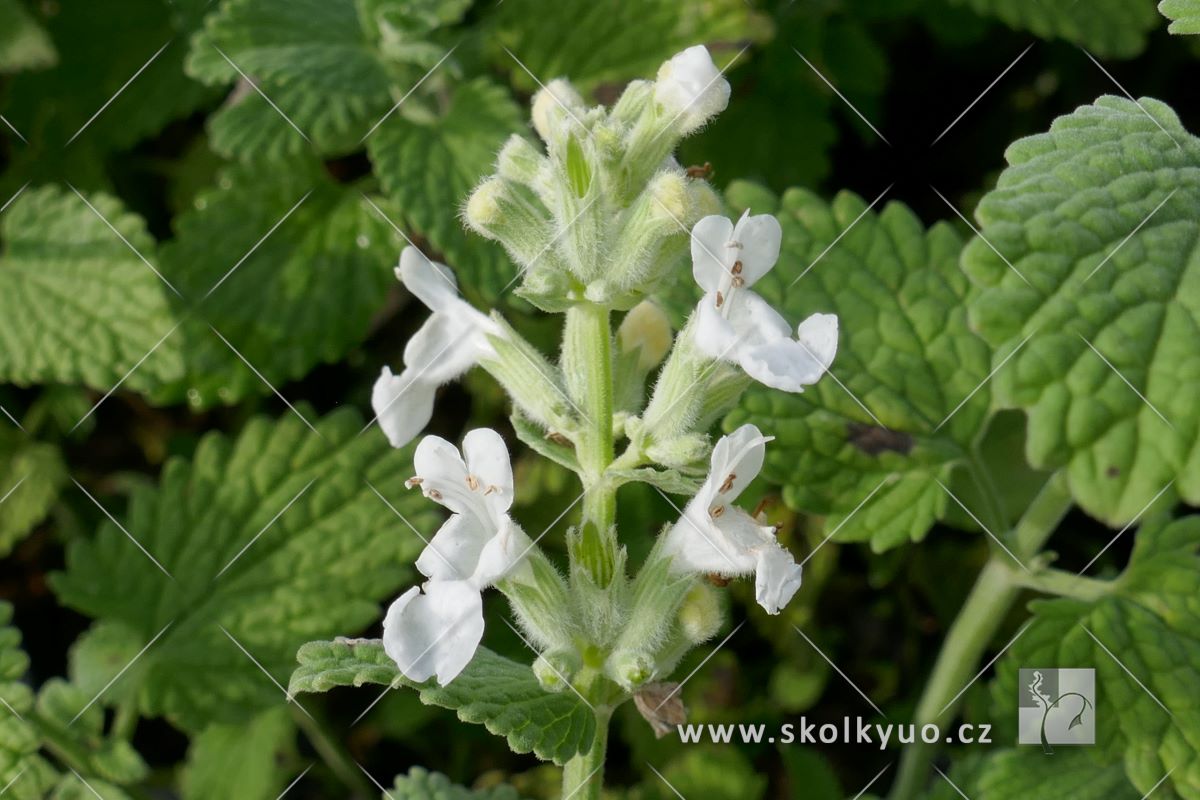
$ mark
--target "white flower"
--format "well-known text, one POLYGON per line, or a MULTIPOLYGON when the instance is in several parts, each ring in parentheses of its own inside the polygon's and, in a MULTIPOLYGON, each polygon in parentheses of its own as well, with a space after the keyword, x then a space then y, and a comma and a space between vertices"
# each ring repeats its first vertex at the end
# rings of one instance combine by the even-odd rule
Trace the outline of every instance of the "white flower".
POLYGON ((750 514, 731 504, 760 471, 764 459, 765 445, 773 437, 764 437, 755 425, 747 424, 721 439, 713 449, 710 473, 697 494, 687 505, 681 518, 667 533, 663 552, 672 558, 671 569, 679 573, 714 573, 725 576, 756 575, 756 600, 769 614, 777 614, 801 585, 801 568, 776 539, 773 527, 759 525, 750 514))
POLYGON ((402 251, 396 275, 406 288, 434 313, 409 340, 403 353, 405 368, 398 376, 385 366, 373 387, 371 402, 380 425, 393 447, 402 447, 414 438, 428 423, 431 417, 435 393, 438 387, 459 377, 484 357, 494 354, 487 336, 500 334, 500 328, 494 321, 461 298, 452 272, 444 265, 432 261, 411 245, 402 251))
POLYGON ((684 132, 691 132, 725 109, 730 98, 730 86, 713 62, 707 49, 700 44, 678 53, 660 67, 654 89, 655 100, 663 107, 669 118, 677 117, 684 132))
POLYGON ((418 558, 415 566, 429 579, 421 588, 411 588, 392 603, 384 620, 383 647, 407 678, 422 682, 435 675, 440 686, 452 681, 473 658, 484 631, 481 591, 519 569, 530 546, 528 538, 507 514, 513 499, 513 477, 507 449, 501 436, 491 429, 474 429, 465 435, 461 454, 452 444, 437 436, 425 436, 414 452, 415 477, 407 482, 453 512, 418 558))
POLYGON ((749 376, 766 385, 789 392, 803 392, 803 387, 816 382, 831 364, 837 349, 838 321, 834 314, 814 314, 801 323, 793 340, 788 322, 756 293, 748 289, 772 268, 778 258, 782 233, 778 222, 773 215, 750 216, 747 210, 735 226, 729 219, 716 215, 704 217, 693 228, 691 242, 694 280, 706 291, 696 310, 693 338, 701 351, 710 357, 739 364, 749 376))

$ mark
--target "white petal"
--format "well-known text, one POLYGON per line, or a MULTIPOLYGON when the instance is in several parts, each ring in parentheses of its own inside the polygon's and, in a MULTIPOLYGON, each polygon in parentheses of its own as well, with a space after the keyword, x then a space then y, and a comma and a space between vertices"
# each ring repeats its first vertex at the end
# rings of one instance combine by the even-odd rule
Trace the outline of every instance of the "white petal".
POLYGON ((441 385, 456 379, 477 364, 482 356, 492 351, 483 334, 470 316, 465 314, 441 313, 432 315, 409 339, 404 349, 404 363, 426 382, 441 385))
POLYGON ((791 339, 780 339, 767 344, 738 348, 739 363, 748 376, 767 386, 789 392, 800 393, 807 386, 817 382, 826 370, 826 366, 814 358, 811 352, 799 342, 791 339))
POLYGON ((730 94, 730 87, 713 62, 706 47, 698 45, 686 49, 663 64, 657 75, 655 87, 655 98, 664 108, 670 117, 681 116, 684 130, 691 130, 726 108, 730 94))
POLYGON ((777 614, 790 600, 801 585, 802 573, 801 565, 796 564, 792 554, 773 541, 759 550, 756 574, 756 601, 771 615, 777 614))
POLYGON ((799 324, 797 331, 797 338, 827 370, 835 357, 838 344, 838 317, 833 314, 818 314, 812 315, 799 324))
MULTIPOLYGON (((476 514, 483 504, 478 493, 472 491, 467 468, 457 448, 451 443, 440 437, 432 435, 423 438, 414 452, 414 469, 422 492, 426 496, 455 512, 476 514)), ((480 521, 481 527, 488 528, 486 512, 480 521)))
POLYGON ((737 333, 737 337, 740 345, 753 346, 791 337, 791 326, 767 301, 754 291, 742 289, 734 292, 726 301, 726 316, 737 333))
POLYGON ((414 371, 406 370, 399 375, 393 375, 388 367, 384 367, 372 390, 372 407, 381 428, 393 447, 402 447, 412 440, 428 423, 432 416, 436 386, 414 379, 414 371))
POLYGON ((484 527, 475 515, 453 514, 430 540, 415 563, 417 569, 431 580, 470 580, 479 564, 481 552, 496 532, 489 527, 484 527))
POLYGON ((478 591, 466 583, 458 581, 430 581, 425 584, 423 594, 415 586, 397 599, 388 610, 383 627, 383 642, 385 651, 408 679, 423 682, 436 675, 439 685, 445 685, 455 678, 470 662, 481 640, 484 627, 481 596, 478 591))
POLYGON ((692 229, 691 238, 691 251, 694 279, 708 293, 720 291, 725 293, 731 279, 730 269, 733 263, 727 246, 733 234, 733 223, 728 219, 719 215, 711 215, 701 219, 692 229))
POLYGON ((680 520, 668 531, 663 553, 672 556, 672 571, 686 573, 715 573, 728 576, 747 575, 753 572, 756 564, 755 549, 761 544, 764 530, 744 511, 735 507, 727 507, 717 519, 712 518, 708 508, 694 502, 689 504, 680 520))
POLYGON ((745 488, 760 472, 765 457, 765 445, 774 438, 764 436, 754 424, 745 424, 719 440, 712 451, 710 472, 705 485, 711 485, 713 493, 713 502, 729 503, 736 499, 745 488))
POLYGON ((513 502, 514 488, 512 469, 508 450, 502 437, 495 430, 485 428, 468 431, 463 440, 463 452, 469 473, 476 477, 485 495, 492 504, 495 510, 502 513, 510 508, 513 502))
POLYGON ((432 311, 436 312, 445 310, 455 301, 459 299, 456 281, 452 272, 444 265, 433 261, 423 254, 416 247, 408 246, 402 251, 396 273, 407 289, 432 311))
POLYGON ((741 245, 737 259, 743 263, 740 274, 747 287, 753 285, 775 265, 779 255, 782 236, 781 226, 776 218, 769 214, 750 216, 748 209, 737 224, 731 237, 741 245))
POLYGON ((738 334, 729 320, 723 317, 715 305, 715 295, 710 293, 705 295, 698 303, 690 325, 693 340, 700 352, 712 359, 734 360, 739 342, 738 334))
POLYGON ((481 588, 492 585, 508 575, 522 562, 531 548, 531 542, 521 529, 506 516, 498 531, 485 545, 481 551, 472 579, 473 583, 481 588))

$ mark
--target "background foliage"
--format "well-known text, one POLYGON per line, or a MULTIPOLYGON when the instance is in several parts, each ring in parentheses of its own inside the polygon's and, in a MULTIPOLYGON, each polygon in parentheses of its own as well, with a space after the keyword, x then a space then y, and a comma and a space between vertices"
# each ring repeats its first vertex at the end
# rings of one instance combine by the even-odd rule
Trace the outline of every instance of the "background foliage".
MULTIPOLYGON (((804 396, 752 392, 726 424, 752 420, 778 437, 758 491, 783 540, 799 555, 813 552, 799 598, 779 618, 752 610, 752 590, 736 583, 728 592, 733 623, 748 621, 690 681, 683 694, 696 722, 790 721, 872 715, 822 652, 896 720, 909 718, 934 654, 988 550, 962 453, 977 441, 989 467, 1006 475, 1002 505, 983 522, 1011 524, 1046 476, 1065 464, 1080 510, 1065 520, 1050 547, 1076 570, 1131 520, 1162 485, 1156 518, 1105 551, 1092 575, 1111 576, 1129 564, 1118 594, 1094 602, 1038 601, 1032 631, 967 695, 966 717, 996 723, 998 742, 1010 742, 1017 666, 1063 656, 1108 665, 1077 621, 1159 675, 1153 687, 1184 709, 1167 721, 1110 664, 1098 676, 1122 715, 1102 725, 1099 752, 1044 763, 1006 746, 951 753, 952 776, 973 797, 1138 797, 1173 768, 1157 796, 1199 797, 1194 521, 1168 522, 1169 505, 1197 499, 1194 323, 1198 291, 1188 242, 1195 241, 1200 126, 1190 76, 1196 45, 1169 33, 1152 0, 0 0, 0 784, 14 797, 553 797, 554 759, 579 731, 569 696, 546 705, 526 676, 476 661, 477 680, 503 682, 514 706, 544 724, 440 695, 344 689, 286 704, 285 687, 302 642, 377 628, 380 607, 413 580, 409 563, 440 518, 401 486, 412 460, 391 448, 362 415, 380 365, 395 363, 420 316, 390 271, 406 239, 457 269, 468 297, 502 307, 534 342, 555 333, 509 291, 514 269, 495 245, 465 233, 456 209, 511 132, 524 131, 528 96, 551 77, 568 75, 598 102, 671 55, 703 41, 729 67, 729 112, 688 142, 679 159, 709 164, 732 209, 771 211, 782 219, 782 264, 759 288, 788 318, 837 310, 845 333, 834 375, 804 396), (1102 253, 1161 203, 1158 221, 1081 290, 1102 253), (1176 424, 1165 428, 1087 349, 1090 340, 1176 424), (1134 164, 1109 157, 1164 128, 1179 141, 1134 164), (1025 335, 1052 330, 1016 355, 1012 371, 967 397, 1025 335), (1125 100, 1106 100, 1015 141, 1123 86, 1148 102, 1153 120, 1125 100), (970 231, 967 214, 1033 283, 1028 287, 970 231), (1068 191, 1051 179, 1072 164, 1084 179, 1068 191)), ((687 746, 656 738, 631 706, 620 709, 608 772, 617 797, 853 797, 896 754, 849 747, 687 746)), ((533 532, 568 524, 576 489, 565 472, 522 452, 518 461, 518 514, 533 532)), ((432 431, 452 436, 487 423, 504 430, 503 394, 486 377, 446 389, 432 431)), ((635 560, 674 511, 657 494, 630 486, 620 523, 635 560)), ((325 687, 390 680, 376 652, 357 676, 321 672, 322 652, 301 652, 301 661, 325 687)), ((488 623, 488 647, 525 664, 533 657, 500 620, 488 623)), ((1195 3, 1161 4, 1178 33, 1200 31, 1195 3)), ((1023 602, 999 632, 1007 642, 1026 616, 1023 602)))

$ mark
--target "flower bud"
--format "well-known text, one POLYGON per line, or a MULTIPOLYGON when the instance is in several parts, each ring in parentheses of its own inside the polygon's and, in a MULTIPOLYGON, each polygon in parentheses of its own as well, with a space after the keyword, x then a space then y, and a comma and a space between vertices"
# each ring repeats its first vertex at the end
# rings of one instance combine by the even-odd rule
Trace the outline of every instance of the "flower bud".
POLYGON ((653 678, 656 672, 656 666, 653 658, 645 652, 621 649, 613 652, 605 662, 605 674, 627 691, 633 691, 653 678))
POLYGON ((711 448, 707 435, 702 433, 689 433, 662 441, 655 441, 647 448, 646 455, 653 461, 668 467, 681 468, 691 465, 709 455, 711 448))
POLYGON ((483 181, 469 197, 463 215, 466 222, 474 231, 487 238, 499 241, 518 264, 528 265, 536 259, 547 258, 552 236, 550 223, 534 198, 520 185, 501 177, 494 176, 483 181))
POLYGON ((543 154, 526 138, 518 134, 512 134, 497 156, 497 172, 502 178, 531 187, 537 184, 540 171, 545 161, 543 154))
POLYGON ((646 374, 660 363, 670 349, 672 342, 672 332, 670 322, 664 311, 654 301, 644 300, 628 312, 618 329, 617 338, 620 349, 625 352, 639 351, 637 367, 642 374, 646 374))
POLYGON ((712 638, 723 624, 723 613, 717 592, 708 583, 697 583, 687 594, 680 608, 678 616, 681 633, 693 644, 699 644, 712 638))
POLYGON ((581 119, 586 109, 583 99, 576 89, 565 79, 554 79, 541 89, 534 97, 532 107, 532 120, 535 130, 548 145, 555 146, 562 141, 564 134, 581 119))
POLYGON ((661 106, 669 124, 677 126, 680 132, 686 135, 700 128, 710 119, 726 109, 730 95, 730 86, 713 62, 707 49, 700 44, 682 51, 663 64, 658 73, 654 91, 655 100, 661 106))
POLYGON ((532 669, 539 683, 544 690, 550 692, 560 692, 567 689, 571 680, 581 667, 582 663, 579 657, 575 652, 561 649, 547 652, 538 657, 532 665, 532 669))
POLYGON ((606 276, 617 292, 630 291, 644 291, 651 288, 660 276, 655 268, 661 263, 664 241, 672 237, 685 245, 681 248, 673 248, 681 253, 686 250, 687 230, 685 220, 691 216, 691 201, 687 177, 680 171, 663 171, 656 175, 626 211, 619 238, 614 249, 606 276))

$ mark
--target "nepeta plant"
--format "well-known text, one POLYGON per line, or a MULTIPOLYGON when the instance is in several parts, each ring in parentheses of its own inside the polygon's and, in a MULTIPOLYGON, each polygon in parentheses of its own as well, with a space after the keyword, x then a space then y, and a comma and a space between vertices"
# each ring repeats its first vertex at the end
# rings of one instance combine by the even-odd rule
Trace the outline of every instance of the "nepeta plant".
POLYGON ((725 108, 731 89, 702 46, 685 49, 662 66, 655 81, 633 81, 612 108, 588 107, 565 79, 551 82, 533 100, 533 122, 545 149, 515 134, 499 153, 497 174, 481 182, 465 205, 464 220, 476 232, 500 242, 521 268, 520 294, 542 310, 563 315, 562 349, 557 365, 521 337, 496 311, 487 316, 461 299, 451 271, 410 247, 402 252, 396 275, 433 313, 405 347, 403 372, 384 368, 371 397, 378 419, 393 447, 405 446, 430 421, 436 387, 478 365, 496 378, 512 398, 515 429, 530 446, 575 472, 583 488, 581 521, 567 534, 568 570, 565 577, 510 515, 515 485, 507 447, 495 430, 475 429, 465 435, 460 450, 440 437, 426 436, 416 447, 409 486, 453 512, 415 563, 427 581, 406 591, 390 606, 383 627, 383 649, 406 680, 450 685, 469 667, 485 634, 481 592, 493 586, 506 597, 525 637, 540 652, 533 668, 544 691, 576 693, 595 714, 592 742, 565 765, 563 796, 600 797, 607 722, 613 709, 649 683, 665 680, 688 651, 713 636, 723 620, 704 576, 754 577, 757 602, 776 615, 801 585, 801 568, 775 538, 775 530, 733 503, 762 467, 769 436, 747 423, 712 445, 707 429, 734 406, 750 381, 796 393, 820 379, 837 349, 837 317, 815 313, 795 329, 751 288, 780 256, 781 228, 774 216, 744 213, 736 223, 719 214, 720 202, 703 178, 689 175, 671 156, 676 144, 725 108), (677 521, 665 527, 644 564, 629 565, 615 520, 617 489, 632 480, 691 496, 677 521), (673 343, 667 317, 646 297, 667 282, 686 279, 688 259, 703 296, 673 343), (643 395, 648 375, 666 355, 648 400, 643 395), (614 336, 611 316, 627 312, 614 336))

